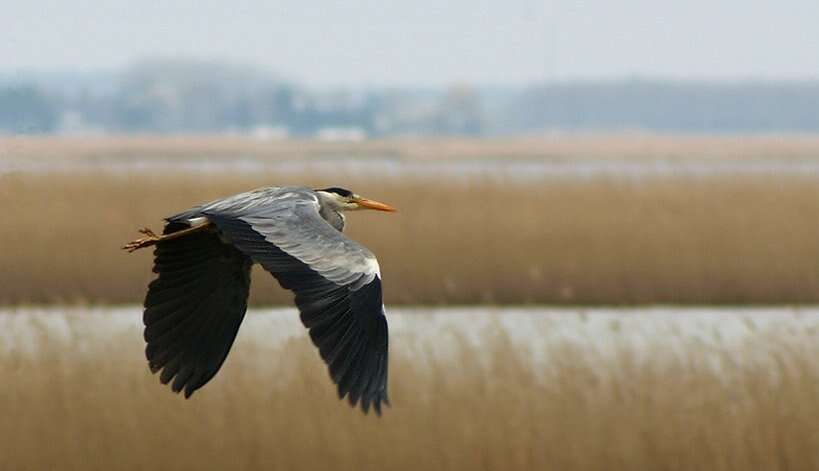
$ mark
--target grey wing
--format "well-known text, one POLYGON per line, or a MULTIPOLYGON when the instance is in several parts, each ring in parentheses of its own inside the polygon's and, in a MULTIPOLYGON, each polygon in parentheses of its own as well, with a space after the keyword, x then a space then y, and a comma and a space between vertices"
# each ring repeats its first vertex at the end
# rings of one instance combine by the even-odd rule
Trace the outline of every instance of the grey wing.
POLYGON ((327 223, 319 214, 318 201, 312 191, 302 188, 277 188, 244 195, 244 199, 218 202, 201 207, 201 214, 213 223, 227 240, 272 274, 284 288, 292 290, 304 324, 309 330, 311 338, 326 363, 341 398, 347 397, 352 406, 360 403, 365 413, 371 406, 380 414, 382 403, 388 404, 387 386, 388 334, 382 299, 380 272, 377 261, 370 251, 346 237, 327 223))
MULTIPOLYGON (((233 343, 245 313, 250 281, 251 259, 232 246, 222 242, 215 232, 205 231, 182 238, 159 242, 155 248, 154 271, 158 276, 149 286, 144 305, 144 337, 147 343, 145 352, 152 372, 161 371, 160 377, 163 384, 171 382, 174 392, 184 390, 186 398, 210 380, 220 369, 233 343)), ((185 226, 175 222, 169 222, 164 233, 174 232, 185 226)))

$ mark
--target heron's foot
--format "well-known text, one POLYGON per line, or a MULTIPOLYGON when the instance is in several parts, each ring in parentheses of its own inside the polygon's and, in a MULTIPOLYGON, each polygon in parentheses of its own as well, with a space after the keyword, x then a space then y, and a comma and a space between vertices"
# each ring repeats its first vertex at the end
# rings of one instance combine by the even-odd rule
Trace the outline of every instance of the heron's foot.
POLYGON ((131 253, 139 249, 155 245, 159 241, 161 240, 161 237, 157 235, 150 229, 146 227, 141 228, 137 231, 145 236, 145 237, 134 240, 122 247, 123 250, 127 250, 130 254, 131 253))

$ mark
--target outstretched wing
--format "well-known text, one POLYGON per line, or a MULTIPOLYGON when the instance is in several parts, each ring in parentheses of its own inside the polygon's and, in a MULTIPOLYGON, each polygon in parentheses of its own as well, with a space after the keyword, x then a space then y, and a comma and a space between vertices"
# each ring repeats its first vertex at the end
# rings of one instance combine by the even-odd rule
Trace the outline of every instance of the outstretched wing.
MULTIPOLYGON (((249 257, 232 246, 222 242, 214 231, 202 231, 182 238, 159 242, 155 250, 154 272, 159 275, 150 285, 144 304, 145 308, 143 318, 145 326, 146 354, 152 372, 161 371, 160 378, 163 384, 173 381, 171 387, 176 393, 184 389, 186 398, 205 384, 217 373, 230 350, 246 311, 252 261, 249 257)), ((171 222, 166 226, 165 233, 171 233, 186 226, 171 222)))
POLYGON ((338 386, 339 398, 347 397, 352 406, 359 403, 366 413, 371 405, 379 415, 382 403, 389 404, 387 392, 388 334, 382 299, 380 273, 377 261, 371 252, 334 229, 320 216, 318 200, 310 190, 301 188, 278 188, 246 194, 242 197, 213 203, 200 208, 201 213, 217 226, 223 237, 272 274, 283 287, 295 292, 295 302, 300 311, 303 324, 309 329, 310 337, 328 366, 331 377, 338 386))

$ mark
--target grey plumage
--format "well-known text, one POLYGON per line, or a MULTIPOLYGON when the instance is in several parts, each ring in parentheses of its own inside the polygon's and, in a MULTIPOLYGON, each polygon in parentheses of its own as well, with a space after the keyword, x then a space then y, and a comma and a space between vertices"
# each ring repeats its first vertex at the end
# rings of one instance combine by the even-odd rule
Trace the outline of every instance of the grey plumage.
POLYGON ((388 334, 382 300, 380 267, 371 251, 342 235, 344 219, 334 193, 298 187, 272 187, 255 190, 201 205, 168 218, 165 233, 170 234, 206 220, 209 229, 184 237, 156 242, 154 270, 159 277, 151 283, 145 302, 145 323, 146 355, 153 372, 161 371, 160 380, 188 396, 208 382, 220 368, 233 342, 246 309, 251 264, 258 263, 274 276, 283 287, 294 292, 301 318, 338 388, 339 396, 367 411, 371 406, 380 414, 382 404, 387 404, 388 334))

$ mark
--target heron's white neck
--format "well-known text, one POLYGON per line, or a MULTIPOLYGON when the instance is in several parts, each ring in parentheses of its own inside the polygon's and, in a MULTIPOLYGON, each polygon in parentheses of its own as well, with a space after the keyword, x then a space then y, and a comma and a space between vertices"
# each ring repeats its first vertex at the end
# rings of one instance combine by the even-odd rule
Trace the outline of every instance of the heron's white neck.
POLYGON ((319 215, 339 231, 343 231, 345 224, 345 218, 341 211, 348 209, 344 206, 348 203, 337 194, 321 191, 316 191, 319 201, 319 215))
POLYGON ((316 191, 319 201, 319 203, 322 208, 326 207, 341 212, 350 209, 348 200, 345 198, 337 194, 323 191, 316 191))

